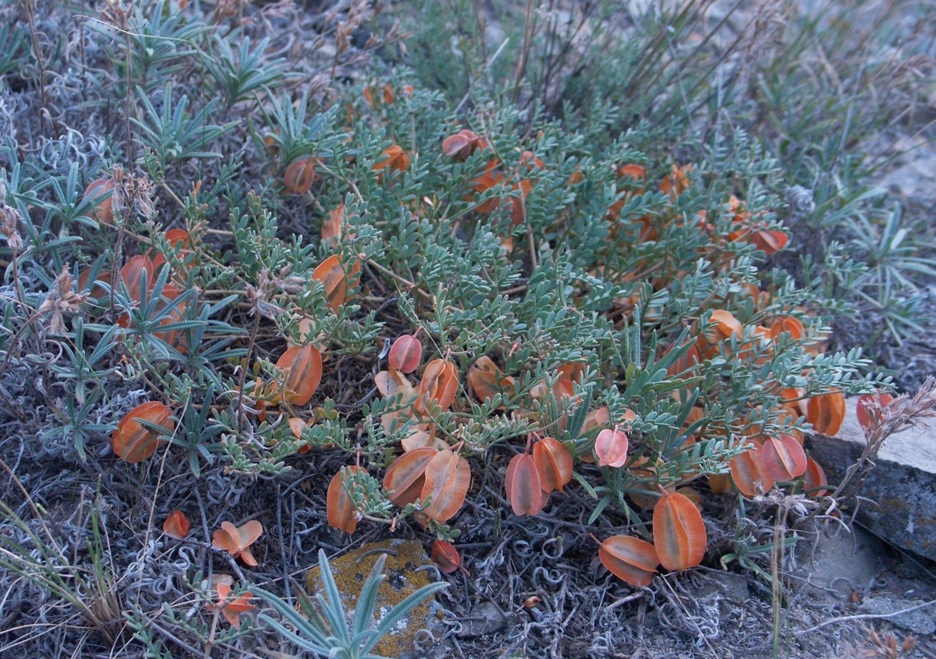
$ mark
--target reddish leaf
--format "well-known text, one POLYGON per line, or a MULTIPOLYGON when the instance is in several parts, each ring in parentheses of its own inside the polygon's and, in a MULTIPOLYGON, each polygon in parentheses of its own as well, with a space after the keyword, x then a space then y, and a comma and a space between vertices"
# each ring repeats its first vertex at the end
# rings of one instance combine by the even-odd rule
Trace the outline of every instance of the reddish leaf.
POLYGON ((564 486, 571 481, 573 470, 572 456, 564 445, 554 438, 546 437, 533 444, 533 459, 540 478, 541 487, 547 494, 555 490, 564 491, 564 486))
POLYGON ((482 356, 470 366, 466 378, 469 392, 482 403, 491 399, 498 393, 505 395, 512 395, 515 384, 513 378, 506 376, 488 356, 482 356))
POLYGON ((701 513, 703 506, 703 497, 701 493, 692 487, 684 486, 686 487, 679 487, 674 491, 687 497, 701 513))
POLYGON ((410 156, 399 146, 394 144, 388 147, 382 152, 381 157, 372 167, 373 171, 377 172, 378 180, 382 180, 383 175, 385 171, 396 172, 402 172, 408 169, 410 164, 410 156))
POLYGON ((789 241, 789 235, 783 231, 777 230, 757 230, 752 233, 751 240, 755 246, 769 256, 779 251, 785 247, 789 241))
POLYGON ((218 596, 218 602, 215 606, 232 626, 239 629, 240 623, 240 615, 252 610, 256 607, 248 602, 253 597, 252 592, 248 591, 235 598, 231 598, 231 588, 227 583, 219 582, 216 587, 218 596))
POLYGON ((524 222, 526 218, 526 201, 527 197, 534 187, 531 181, 524 179, 517 183, 511 185, 511 190, 520 194, 510 196, 511 210, 511 226, 518 226, 524 222))
POLYGON ((636 587, 642 587, 650 584, 660 562, 656 550, 652 544, 638 538, 628 536, 618 535, 607 538, 600 546, 598 553, 602 564, 617 577, 636 587))
POLYGON ((329 526, 353 535, 358 522, 357 512, 351 499, 343 483, 343 474, 347 474, 365 471, 361 466, 348 466, 341 469, 331 480, 327 491, 327 519, 329 526))
POLYGON ((442 525, 456 514, 463 504, 470 484, 471 474, 468 461, 448 448, 438 452, 429 462, 425 470, 425 482, 420 497, 420 501, 432 500, 423 510, 426 516, 442 525))
POLYGON ((383 485, 390 493, 389 498, 395 504, 402 507, 414 502, 418 499, 425 484, 424 474, 429 463, 440 451, 434 447, 423 447, 405 453, 394 461, 387 470, 384 477, 383 485))
POLYGON ((733 458, 729 462, 730 475, 735 487, 745 496, 751 498, 762 495, 771 489, 776 480, 766 472, 763 465, 761 450, 761 446, 749 440, 749 449, 733 458))
MULTIPOLYGON (((189 233, 185 229, 177 228, 166 230, 164 237, 172 249, 179 250, 180 257, 183 257, 186 253, 190 254, 192 246, 189 233)), ((153 249, 148 253, 151 257, 155 271, 167 262, 165 256, 157 250, 153 249)))
POLYGON ((293 346, 287 349, 276 363, 276 367, 285 374, 283 397, 289 403, 296 406, 304 406, 309 402, 320 384, 322 373, 322 360, 320 350, 308 344, 301 346, 293 346))
POLYGON ((527 171, 534 172, 542 169, 545 167, 544 162, 531 151, 527 150, 523 151, 519 160, 519 166, 524 167, 527 171))
POLYGON ((313 159, 308 157, 303 157, 292 162, 286 169, 283 178, 284 185, 289 192, 295 194, 304 194, 309 191, 313 182, 315 175, 315 165, 313 159))
POLYGON ((347 278, 339 256, 335 254, 326 259, 314 269, 312 277, 322 283, 324 287, 328 304, 332 311, 337 312, 340 306, 346 301, 348 285, 347 278))
POLYGON ((430 554, 431 559, 436 563, 442 573, 450 574, 461 568, 461 558, 459 553, 455 547, 449 542, 440 539, 436 539, 432 546, 430 554))
POLYGON ((143 426, 137 419, 152 423, 161 426, 171 432, 175 427, 170 408, 158 401, 151 401, 138 406, 128 412, 115 430, 112 436, 112 449, 117 456, 129 463, 138 463, 152 456, 162 442, 153 431, 143 426))
POLYGON ((770 338, 775 339, 787 332, 795 340, 801 339, 805 335, 805 330, 801 321, 794 317, 790 316, 780 316, 774 320, 770 327, 769 334, 770 338))
POLYGON ((671 173, 660 181, 660 188, 664 193, 668 194, 673 198, 687 190, 690 185, 689 173, 693 169, 692 165, 688 165, 680 167, 673 163, 671 173))
POLYGON ((505 478, 505 489, 513 511, 517 516, 528 515, 537 515, 543 508, 548 498, 548 493, 543 490, 542 484, 532 456, 525 454, 518 454, 513 457, 507 467, 505 478))
POLYGON ((622 467, 626 463, 628 447, 628 439, 625 433, 617 429, 613 430, 609 429, 605 429, 600 432, 597 437, 595 443, 595 453, 598 459, 598 466, 622 467))
POLYGON ((417 399, 414 406, 415 411, 420 414, 425 414, 430 400, 442 411, 447 410, 454 401, 458 386, 458 372, 454 363, 443 359, 435 359, 427 365, 420 383, 417 399))
POLYGON ((765 472, 777 481, 783 482, 792 480, 803 474, 807 467, 807 457, 801 445, 791 435, 783 434, 776 437, 769 436, 765 438, 761 450, 761 457, 765 472))
POLYGON ((729 492, 731 488, 731 477, 727 474, 710 474, 707 476, 710 489, 714 494, 719 494, 729 492))
POLYGON ((164 522, 162 531, 171 537, 178 539, 183 539, 188 533, 190 529, 190 522, 181 510, 175 510, 169 514, 164 522))
MULTIPOLYGON (((499 168, 499 164, 497 160, 490 160, 486 165, 484 173, 474 179, 470 183, 471 189, 476 193, 474 198, 475 200, 485 192, 497 186, 503 179, 503 175, 499 168)), ((499 205, 501 200, 493 198, 479 204, 474 208, 480 213, 492 213, 499 205)), ((473 200, 470 195, 467 200, 473 200)))
POLYGON ((395 369, 404 373, 411 373, 417 369, 421 363, 423 347, 416 335, 404 334, 395 339, 388 356, 388 363, 395 369))
POLYGON ((112 197, 116 184, 112 179, 97 179, 87 184, 83 197, 83 201, 91 201, 93 208, 90 213, 91 217, 104 224, 113 224, 112 197))
POLYGON ((662 497, 654 507, 653 518, 653 530, 654 544, 661 564, 669 570, 684 570, 699 565, 703 559, 707 541, 705 526, 700 512, 688 497, 678 493, 671 493, 662 497))
MULTIPOLYGON (((185 334, 182 330, 175 329, 167 331, 155 331, 153 335, 185 355, 187 347, 185 334)), ((183 293, 182 289, 173 284, 167 284, 162 289, 161 298, 154 309, 154 316, 164 313, 166 307, 183 293)), ((160 326, 181 322, 184 320, 187 305, 184 301, 172 308, 160 321, 160 326)))
POLYGON ((627 178, 638 182, 643 182, 646 178, 646 168, 638 164, 629 163, 618 168, 617 173, 617 179, 627 178))
POLYGON ((804 488, 808 496, 818 498, 825 496, 829 491, 824 488, 829 484, 826 475, 823 469, 813 458, 809 457, 807 460, 807 467, 804 476, 804 488))
POLYGON ((886 393, 879 393, 877 394, 865 394, 860 396, 856 405, 856 415, 859 424, 866 433, 871 432, 876 425, 879 418, 879 410, 890 405, 893 401, 893 395, 886 393))
POLYGON ((610 423, 610 414, 607 406, 602 406, 587 413, 581 431, 581 435, 586 435, 591 431, 602 426, 610 423))
POLYGON ((212 547, 228 552, 235 558, 240 558, 246 564, 255 568, 258 564, 249 547, 262 535, 263 528, 260 522, 255 520, 251 520, 238 527, 227 521, 221 522, 221 528, 215 531, 212 538, 212 547))
POLYGON ((706 334, 706 338, 709 343, 720 343, 729 339, 733 336, 740 336, 744 333, 744 329, 738 319, 729 311, 722 309, 716 309, 712 314, 709 320, 714 326, 710 327, 706 334))
POLYGON ((442 150, 447 156, 460 160, 466 160, 480 145, 481 139, 475 132, 465 129, 448 137, 443 141, 442 150))
POLYGON ((344 204, 340 204, 339 206, 329 212, 328 218, 323 220, 321 232, 321 237, 322 241, 336 248, 341 240, 346 213, 344 204))
MULTIPOLYGON (((667 374, 672 377, 677 377, 685 373, 702 362, 702 357, 697 343, 693 345, 671 364, 667 370, 667 374)), ((663 356, 665 356, 676 347, 675 343, 666 350, 663 356)))
POLYGON ((845 396, 840 390, 813 397, 808 400, 806 418, 816 432, 829 436, 833 436, 837 434, 844 420, 845 412, 845 396))
POLYGON ((155 266, 149 257, 142 255, 138 255, 129 259, 126 264, 122 267, 119 273, 120 278, 124 283, 128 292, 130 299, 137 303, 141 303, 143 290, 149 291, 154 280, 155 266), (141 275, 143 278, 142 282, 145 289, 141 288, 141 275))

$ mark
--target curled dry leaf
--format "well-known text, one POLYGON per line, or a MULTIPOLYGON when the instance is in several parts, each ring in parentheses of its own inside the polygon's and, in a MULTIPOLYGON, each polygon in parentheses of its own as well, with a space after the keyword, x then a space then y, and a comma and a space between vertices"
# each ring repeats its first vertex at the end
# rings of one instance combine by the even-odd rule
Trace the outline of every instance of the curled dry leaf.
POLYGON ((384 488, 388 490, 390 500, 395 504, 402 507, 415 502, 419 497, 425 484, 425 471, 431 460, 439 453, 438 449, 431 447, 424 447, 408 451, 394 461, 386 471, 383 482, 384 488))
POLYGON ((302 157, 289 164, 284 173, 283 178, 284 185, 289 192, 295 194, 304 194, 309 191, 314 180, 315 174, 315 164, 312 158, 306 157, 302 157))
POLYGON ((419 448, 431 447, 441 451, 450 446, 436 435, 436 427, 431 424, 415 424, 414 428, 411 434, 401 440, 401 446, 405 452, 409 452, 419 448))
POLYGON ((398 395, 401 401, 406 401, 414 394, 414 388, 404 374, 399 371, 380 371, 374 376, 375 384, 382 397, 387 398, 393 398, 398 395))
POLYGON ((388 355, 388 363, 394 369, 406 373, 411 373, 417 369, 421 363, 423 347, 417 336, 409 334, 405 334, 396 338, 388 355))
POLYGON ((182 539, 187 536, 190 529, 190 522, 184 513, 180 510, 175 510, 168 515, 163 525, 163 530, 166 535, 178 539, 182 539))
POLYGON ((249 612, 256 607, 248 602, 253 596, 251 591, 245 592, 235 598, 231 598, 231 587, 227 583, 219 582, 216 586, 218 597, 218 601, 215 606, 232 626, 239 629, 240 625, 240 615, 249 612))
POLYGON ((432 400, 441 411, 447 410, 454 401, 458 386, 458 372, 454 363, 444 359, 435 359, 426 366, 419 388, 417 398, 414 405, 414 410, 419 414, 426 414, 428 402, 432 400))
POLYGON ((279 359, 276 364, 277 369, 284 373, 283 398, 288 403, 300 407, 306 405, 311 399, 320 384, 322 375, 322 360, 320 350, 308 344, 301 346, 293 346, 287 349, 279 359))
POLYGON ((845 416, 845 396, 840 390, 812 397, 808 400, 806 418, 816 432, 829 436, 834 436, 839 432, 845 416))
POLYGON ((518 454, 513 457, 508 465, 505 477, 505 489, 513 511, 517 516, 528 515, 535 515, 542 511, 548 498, 549 494, 544 491, 533 457, 528 454, 518 454))
POLYGON ((430 557, 444 574, 450 574, 461 568, 461 558, 459 553, 455 547, 449 542, 440 539, 436 539, 431 548, 430 557))
POLYGON ((457 513, 465 501, 471 478, 470 466, 466 459, 449 449, 445 449, 438 452, 428 463, 425 470, 425 482, 419 497, 421 501, 431 500, 423 510, 426 516, 442 525, 457 513))
POLYGON ((327 519, 329 526, 353 535, 358 522, 357 511, 344 485, 343 475, 365 471, 362 467, 353 465, 342 468, 332 479, 327 490, 327 519))
POLYGON ((252 554, 250 547, 262 534, 263 528, 260 522, 255 520, 251 520, 240 526, 236 526, 228 521, 221 522, 221 528, 215 531, 212 538, 212 547, 229 552, 235 559, 240 558, 247 566, 256 567, 258 563, 252 554))
POLYGON ((653 531, 654 545, 661 564, 669 570, 684 570, 699 565, 703 559, 707 541, 705 525, 701 513, 688 497, 678 493, 671 493, 664 496, 657 502, 653 512, 653 531))
POLYGON ((573 463, 571 454, 563 444, 554 438, 545 437, 533 444, 533 460, 540 478, 541 487, 548 494, 555 490, 564 491, 564 486, 571 481, 573 470, 573 463))
POLYGON ((879 393, 877 394, 865 394, 860 396, 856 405, 856 415, 859 424, 867 434, 875 427, 880 416, 879 410, 890 405, 894 400, 892 395, 887 393, 879 393))
POLYGON ((112 449, 118 457, 130 463, 138 463, 152 456, 162 442, 154 432, 140 423, 138 419, 161 426, 169 432, 174 430, 175 425, 171 415, 171 410, 165 405, 156 401, 151 401, 137 406, 128 412, 115 430, 112 436, 112 449))
MULTIPOLYGON (((296 439, 300 438, 302 434, 308 427, 307 423, 302 419, 298 417, 290 417, 288 422, 291 432, 296 439)), ((307 446, 303 448, 309 448, 307 446)))
POLYGON ((625 433, 617 429, 605 429, 600 432, 596 438, 594 451, 597 457, 599 466, 621 467, 626 463, 628 447, 628 439, 625 433))
POLYGON ((628 536, 618 535, 607 538, 600 546, 598 553, 602 564, 613 574, 624 581, 636 587, 644 587, 650 584, 660 562, 654 545, 638 538, 628 536))
POLYGON ((783 434, 776 437, 770 436, 766 437, 761 448, 761 456, 764 469, 767 474, 777 481, 783 482, 792 480, 803 474, 807 468, 807 457, 803 448, 795 438, 787 434, 783 434))

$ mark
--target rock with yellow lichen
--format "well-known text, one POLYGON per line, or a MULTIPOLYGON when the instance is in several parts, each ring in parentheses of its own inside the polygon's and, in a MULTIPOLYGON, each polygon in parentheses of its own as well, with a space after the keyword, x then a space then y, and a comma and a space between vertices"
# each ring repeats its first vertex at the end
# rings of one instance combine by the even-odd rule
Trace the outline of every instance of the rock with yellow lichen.
MULTIPOLYGON (((350 620, 362 588, 378 557, 386 555, 383 573, 385 577, 379 588, 375 608, 376 623, 394 607, 418 589, 430 583, 430 576, 437 572, 426 568, 435 567, 421 543, 413 540, 393 539, 375 543, 369 543, 329 562, 344 608, 350 620)), ((431 630, 438 624, 437 605, 433 597, 422 602, 400 620, 374 648, 372 653, 390 657, 408 657, 424 656, 425 648, 417 651, 415 644, 417 634, 422 630, 431 630)), ((307 589, 310 596, 323 589, 320 569, 317 565, 308 571, 306 582, 307 589)))

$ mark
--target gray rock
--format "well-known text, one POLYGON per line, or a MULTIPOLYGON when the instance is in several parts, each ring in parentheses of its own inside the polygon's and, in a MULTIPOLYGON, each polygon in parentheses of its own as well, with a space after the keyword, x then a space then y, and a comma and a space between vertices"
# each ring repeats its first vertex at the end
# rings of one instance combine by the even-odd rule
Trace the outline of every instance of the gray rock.
POLYGON ((493 634, 507 627, 509 623, 516 622, 513 620, 509 620, 497 605, 491 602, 483 601, 472 607, 468 615, 460 620, 462 624, 460 629, 455 633, 458 638, 470 638, 493 634))
MULTIPOLYGON (((886 440, 870 473, 865 481, 860 494, 875 503, 863 502, 859 509, 857 520, 893 545, 936 561, 936 432, 932 428, 916 427, 894 434, 886 440)), ((812 456, 824 467, 831 484, 840 481, 847 468, 859 458, 865 445, 864 432, 858 424, 855 414, 856 398, 848 399, 845 421, 837 437, 815 436, 806 441, 812 456)))
POLYGON ((849 530, 836 523, 824 528, 817 527, 806 530, 805 537, 796 544, 798 564, 793 574, 802 579, 805 584, 814 588, 808 592, 818 595, 833 595, 837 600, 850 599, 853 592, 865 592, 874 584, 883 568, 879 558, 884 552, 884 545, 880 539, 857 526, 849 530))
POLYGON ((888 620, 907 631, 924 636, 930 635, 936 632, 936 607, 933 602, 926 602, 892 598, 885 596, 865 597, 859 607, 860 612, 865 613, 886 616, 888 620))

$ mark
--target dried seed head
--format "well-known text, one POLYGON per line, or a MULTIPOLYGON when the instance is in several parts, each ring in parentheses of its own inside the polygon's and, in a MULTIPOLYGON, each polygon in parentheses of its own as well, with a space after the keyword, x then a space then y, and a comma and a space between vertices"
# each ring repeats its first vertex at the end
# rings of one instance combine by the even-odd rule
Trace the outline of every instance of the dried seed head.
POLYGON ((11 250, 16 254, 20 253, 23 248, 23 243, 22 238, 18 230, 19 224, 22 218, 19 212, 14 208, 4 203, 0 202, 0 234, 4 235, 7 239, 7 243, 11 250))

